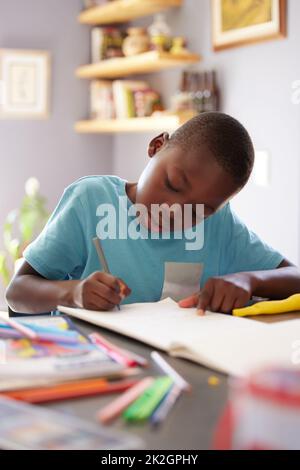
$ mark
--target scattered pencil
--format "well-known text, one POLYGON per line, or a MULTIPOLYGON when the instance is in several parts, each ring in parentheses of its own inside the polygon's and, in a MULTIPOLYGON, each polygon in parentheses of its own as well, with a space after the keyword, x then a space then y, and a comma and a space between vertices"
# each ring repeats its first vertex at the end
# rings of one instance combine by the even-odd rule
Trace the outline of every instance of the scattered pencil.
POLYGON ((29 336, 23 332, 18 331, 15 329, 8 329, 0 328, 0 338, 9 339, 17 339, 26 338, 34 341, 38 341, 55 342, 69 344, 78 344, 78 340, 76 337, 64 336, 63 334, 43 333, 35 333, 35 336, 33 338, 29 336))
POLYGON ((172 409, 183 391, 181 387, 174 385, 171 389, 170 391, 155 411, 152 416, 150 421, 153 426, 157 426, 161 424, 166 418, 172 409))
POLYGON ((152 352, 151 353, 151 357, 165 374, 172 378, 175 384, 183 390, 187 391, 191 390, 191 385, 180 375, 176 372, 174 368, 172 368, 158 352, 154 351, 152 352))
MULTIPOLYGON (((111 274, 110 270, 109 269, 108 264, 105 257, 104 252, 101 245, 100 241, 98 237, 94 237, 96 238, 93 238, 93 243, 95 247, 99 260, 100 263, 105 273, 110 274, 111 274)), ((120 305, 117 305, 118 310, 120 310, 120 305)))

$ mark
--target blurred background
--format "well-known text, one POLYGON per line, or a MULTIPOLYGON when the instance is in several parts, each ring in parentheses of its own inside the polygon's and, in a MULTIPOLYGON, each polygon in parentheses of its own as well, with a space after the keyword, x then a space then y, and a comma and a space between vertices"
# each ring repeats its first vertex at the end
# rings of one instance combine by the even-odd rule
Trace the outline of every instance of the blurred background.
POLYGON ((150 139, 165 129, 171 131, 193 113, 217 109, 233 115, 244 124, 252 136, 257 154, 255 172, 249 184, 233 202, 233 207, 250 227, 294 263, 299 264, 299 221, 300 93, 299 30, 300 4, 298 0, 278 1, 278 10, 272 11, 276 2, 191 0, 158 2, 161 8, 154 11, 145 0, 144 8, 137 4, 144 0, 93 1, 69 0, 0 0, 0 76, 1 80, 0 115, 0 238, 2 278, 0 292, 0 304, 4 306, 3 291, 15 259, 20 257, 23 248, 34 236, 55 206, 65 187, 81 176, 93 174, 115 174, 131 181, 136 181, 147 162, 147 146, 150 139), (134 22, 119 23, 120 8, 112 10, 112 4, 124 2, 126 20, 134 17, 134 22), (118 61, 115 66, 105 68, 109 60, 118 61), (96 8, 111 8, 102 14, 96 8), (239 2, 241 10, 232 10, 239 2))

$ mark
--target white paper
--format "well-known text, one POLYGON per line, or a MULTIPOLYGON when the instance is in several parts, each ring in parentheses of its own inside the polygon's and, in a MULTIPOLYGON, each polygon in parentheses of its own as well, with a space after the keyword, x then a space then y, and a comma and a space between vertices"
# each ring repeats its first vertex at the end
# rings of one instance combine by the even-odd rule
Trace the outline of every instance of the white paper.
POLYGON ((300 368, 300 364, 293 364, 293 345, 300 340, 300 320, 293 320, 272 324, 267 324, 249 319, 209 312, 203 317, 197 316, 195 309, 182 309, 171 298, 155 303, 123 305, 121 311, 103 312, 90 311, 59 306, 59 310, 78 318, 139 340, 160 349, 167 351, 173 355, 187 358, 211 368, 233 375, 242 376, 253 370, 268 366, 284 366, 300 368))

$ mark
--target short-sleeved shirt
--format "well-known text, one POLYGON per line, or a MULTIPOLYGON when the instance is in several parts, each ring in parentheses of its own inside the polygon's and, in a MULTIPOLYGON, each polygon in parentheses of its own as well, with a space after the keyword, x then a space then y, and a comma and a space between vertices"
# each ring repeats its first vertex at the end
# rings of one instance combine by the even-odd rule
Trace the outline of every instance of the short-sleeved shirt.
MULTIPOLYGON (((187 240, 183 237, 179 239, 156 239, 141 237, 129 237, 117 231, 122 217, 123 226, 125 213, 132 204, 126 193, 126 181, 116 176, 89 176, 80 179, 67 188, 44 229, 35 241, 28 246, 24 252, 24 257, 31 266, 44 277, 51 280, 82 279, 101 269, 92 239, 96 236, 99 222, 104 223, 102 208, 109 207, 115 209, 115 215, 111 214, 115 222, 115 230, 111 227, 107 229, 108 237, 100 241, 111 273, 124 280, 132 290, 131 295, 125 299, 124 303, 157 301, 161 298, 164 281, 164 267, 166 262, 191 263, 201 263, 203 267, 200 289, 210 277, 241 272, 277 269, 284 257, 258 238, 255 234, 248 229, 232 211, 229 203, 213 215, 201 222, 204 235, 204 243, 200 249, 186 249, 187 240)), ((127 224, 132 222, 129 216, 127 224)))

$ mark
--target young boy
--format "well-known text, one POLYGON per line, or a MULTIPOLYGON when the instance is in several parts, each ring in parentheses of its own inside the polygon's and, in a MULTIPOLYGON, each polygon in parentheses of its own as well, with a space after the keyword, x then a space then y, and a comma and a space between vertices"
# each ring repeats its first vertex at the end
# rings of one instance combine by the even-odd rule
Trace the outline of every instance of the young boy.
MULTIPOLYGON (((275 299, 285 298, 300 291, 300 271, 274 250, 261 241, 232 213, 229 203, 230 199, 240 191, 248 180, 253 167, 254 151, 250 137, 242 125, 230 116, 220 113, 207 113, 195 117, 177 130, 170 138, 166 132, 151 140, 148 152, 151 159, 137 183, 129 183, 115 176, 95 176, 83 178, 68 187, 43 232, 24 252, 25 261, 7 288, 7 301, 13 312, 36 313, 54 310, 60 304, 97 310, 110 310, 120 303, 147 302, 158 301, 161 297, 164 284, 165 263, 202 264, 203 270, 198 292, 181 300, 179 304, 183 307, 197 307, 199 314, 204 314, 206 309, 228 313, 233 309, 245 306, 253 296, 275 299), (201 203, 204 207, 204 221, 199 222, 194 211, 192 225, 204 228, 204 244, 197 250, 186 249, 186 240, 172 236, 166 239, 161 236, 163 232, 160 218, 154 221, 151 209, 153 204, 176 205, 183 208, 187 205, 195 207, 201 203), (125 213, 142 204, 146 209, 147 216, 140 228, 148 233, 149 227, 146 222, 156 224, 156 237, 123 236, 119 230, 125 213), (102 236, 101 242, 111 273, 102 272, 92 241, 99 229, 100 216, 110 208, 116 209, 117 216, 111 212, 114 227, 109 228, 107 237, 102 236)), ((126 223, 128 227, 131 222, 130 216, 126 223)))

